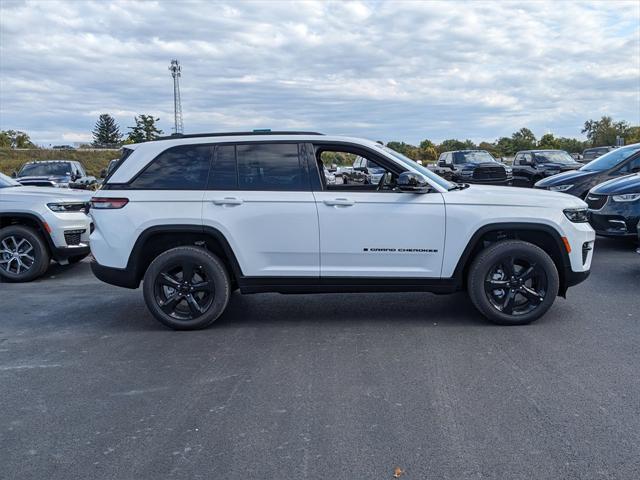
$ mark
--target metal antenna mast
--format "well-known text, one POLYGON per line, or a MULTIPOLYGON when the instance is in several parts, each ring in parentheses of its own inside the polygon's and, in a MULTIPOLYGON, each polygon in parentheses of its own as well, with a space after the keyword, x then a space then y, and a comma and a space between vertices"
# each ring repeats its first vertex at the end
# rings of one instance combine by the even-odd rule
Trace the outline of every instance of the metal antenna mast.
POLYGON ((174 134, 183 134, 183 123, 179 79, 181 76, 181 67, 177 59, 172 59, 169 68, 173 79, 174 95, 174 134))

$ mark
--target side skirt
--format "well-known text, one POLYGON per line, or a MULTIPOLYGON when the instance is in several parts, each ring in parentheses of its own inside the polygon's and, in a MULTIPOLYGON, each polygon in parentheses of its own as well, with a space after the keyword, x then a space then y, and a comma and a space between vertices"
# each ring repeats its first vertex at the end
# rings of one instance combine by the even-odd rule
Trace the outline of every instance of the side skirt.
POLYGON ((386 278, 378 278, 364 277, 360 278, 346 277, 239 277, 238 284, 242 294, 273 292, 287 294, 340 293, 394 292, 413 292, 452 293, 461 289, 454 279, 386 278))

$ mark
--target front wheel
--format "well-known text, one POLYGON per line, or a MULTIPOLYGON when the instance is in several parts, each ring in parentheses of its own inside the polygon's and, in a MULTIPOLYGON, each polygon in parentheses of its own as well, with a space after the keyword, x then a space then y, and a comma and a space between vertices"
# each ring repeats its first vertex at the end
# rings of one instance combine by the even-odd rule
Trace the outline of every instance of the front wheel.
POLYGON ((227 306, 231 290, 231 283, 224 264, 217 256, 202 248, 191 246, 182 246, 165 251, 153 260, 146 272, 144 278, 143 291, 146 304, 151 313, 163 324, 175 330, 194 330, 207 327, 221 315, 227 306))
POLYGON ((49 253, 42 237, 32 228, 20 225, 11 225, 0 230, 0 276, 11 282, 29 282, 43 275, 49 267, 50 261, 49 253))
POLYGON ((506 240, 495 243, 479 253, 471 265, 468 277, 468 291, 472 302, 479 311, 492 322, 504 325, 521 325, 529 323, 541 317, 553 304, 559 289, 559 275, 553 260, 539 247, 527 242, 516 240, 506 240))

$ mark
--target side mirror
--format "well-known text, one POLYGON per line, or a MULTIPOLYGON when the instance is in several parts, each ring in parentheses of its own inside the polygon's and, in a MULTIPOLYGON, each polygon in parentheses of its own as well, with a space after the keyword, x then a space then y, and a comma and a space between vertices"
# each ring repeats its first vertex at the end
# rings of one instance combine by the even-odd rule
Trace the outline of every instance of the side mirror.
POLYGON ((430 186, 425 177, 419 173, 409 172, 404 172, 399 175, 396 185, 399 189, 404 192, 421 193, 425 193, 430 190, 430 186))
POLYGON ((17 172, 15 171, 13 171, 11 175, 12 178, 17 178, 17 172))
POLYGON ((105 168, 106 169, 102 169, 100 173, 100 178, 106 178, 107 173, 107 169, 105 168))

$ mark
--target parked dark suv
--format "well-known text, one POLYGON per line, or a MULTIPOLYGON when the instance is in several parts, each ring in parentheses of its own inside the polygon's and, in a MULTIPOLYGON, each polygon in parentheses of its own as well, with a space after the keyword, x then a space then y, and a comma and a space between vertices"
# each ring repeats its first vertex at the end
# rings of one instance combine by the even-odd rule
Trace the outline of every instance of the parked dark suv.
POLYGON ((528 150, 516 152, 513 165, 513 186, 531 187, 539 180, 566 171, 579 169, 582 165, 576 161, 565 150, 528 150))
POLYGON ((84 168, 80 162, 67 160, 47 160, 45 161, 35 161, 24 164, 18 172, 14 172, 12 177, 23 185, 28 186, 56 187, 63 188, 84 188, 96 182, 95 177, 88 176, 84 168))
POLYGON ((616 147, 610 146, 604 146, 600 147, 589 148, 584 150, 582 156, 582 163, 587 163, 609 152, 616 147))
POLYGON ((636 237, 640 216, 640 174, 635 174, 613 179, 598 185, 591 190, 585 199, 589 207, 589 221, 597 234, 605 236, 626 237, 636 237))
POLYGON ((617 148, 576 170, 562 173, 542 179, 535 184, 535 188, 539 188, 571 194, 584 199, 591 188, 612 178, 640 172, 640 143, 617 148))
POLYGON ((460 183, 491 184, 510 185, 512 180, 512 173, 511 168, 499 162, 488 152, 484 150, 462 150, 458 151, 443 152, 440 156, 437 165, 429 168, 435 173, 448 180, 460 183))

